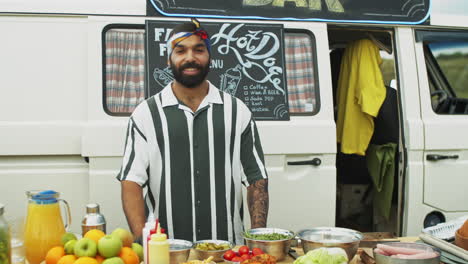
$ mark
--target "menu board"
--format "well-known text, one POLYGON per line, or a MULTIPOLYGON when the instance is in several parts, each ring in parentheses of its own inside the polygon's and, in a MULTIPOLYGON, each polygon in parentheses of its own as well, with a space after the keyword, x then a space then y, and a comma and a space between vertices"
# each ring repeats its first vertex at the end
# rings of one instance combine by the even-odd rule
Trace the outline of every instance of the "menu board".
MULTIPOLYGON (((257 120, 289 120, 287 85, 285 71, 283 25, 232 23, 203 23, 202 27, 209 33, 211 44, 211 59, 210 70, 207 79, 218 88, 242 100, 250 109, 257 120)), ((151 96, 159 92, 174 79, 171 69, 167 64, 167 55, 166 42, 173 27, 183 22, 171 21, 160 21, 146 20, 146 85, 147 93, 151 96)))
POLYGON ((232 0, 228 1, 224 0, 173 0, 167 1, 147 0, 147 16, 182 16, 197 17, 261 19, 302 20, 347 22, 419 24, 426 21, 429 15, 431 0, 232 0))

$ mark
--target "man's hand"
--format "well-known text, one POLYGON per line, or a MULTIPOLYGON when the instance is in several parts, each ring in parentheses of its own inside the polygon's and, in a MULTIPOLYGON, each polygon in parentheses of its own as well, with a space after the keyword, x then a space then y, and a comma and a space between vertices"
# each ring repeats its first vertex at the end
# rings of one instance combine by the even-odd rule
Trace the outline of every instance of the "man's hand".
POLYGON ((121 181, 121 195, 123 208, 126 216, 127 221, 133 234, 135 239, 141 238, 142 234, 142 229, 144 228, 145 222, 144 203, 143 196, 142 187, 136 183, 131 181, 127 181, 123 180, 125 181, 121 181))
POLYGON ((247 189, 247 199, 251 220, 251 228, 255 228, 266 227, 268 212, 269 203, 268 186, 268 179, 262 179, 257 181, 253 184, 248 186, 247 189))

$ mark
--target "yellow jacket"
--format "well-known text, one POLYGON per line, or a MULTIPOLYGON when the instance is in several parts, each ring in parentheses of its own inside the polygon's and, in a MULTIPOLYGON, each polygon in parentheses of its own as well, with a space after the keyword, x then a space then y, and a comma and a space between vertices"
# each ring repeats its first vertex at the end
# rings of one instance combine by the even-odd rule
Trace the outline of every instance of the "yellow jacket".
POLYGON ((368 146, 374 130, 374 119, 377 115, 386 95, 386 91, 379 66, 382 62, 378 47, 370 40, 366 39, 362 39, 349 43, 342 58, 337 95, 337 106, 338 110, 337 123, 337 140, 341 145, 341 152, 347 154, 353 154, 364 155, 368 146))

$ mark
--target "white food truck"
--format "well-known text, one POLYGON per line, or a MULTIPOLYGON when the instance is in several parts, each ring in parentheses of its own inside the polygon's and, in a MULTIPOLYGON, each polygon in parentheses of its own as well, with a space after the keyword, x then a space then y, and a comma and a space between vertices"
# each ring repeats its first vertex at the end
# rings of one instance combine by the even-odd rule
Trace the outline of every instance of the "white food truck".
POLYGON ((13 1, 0 0, 0 90, 0 202, 6 204, 7 218, 20 223, 26 212, 26 190, 51 189, 61 192, 61 198, 68 201, 72 210, 72 232, 80 232, 80 221, 85 213, 85 205, 91 202, 98 203, 107 220, 108 230, 127 226, 120 199, 120 184, 115 178, 120 168, 125 141, 126 126, 132 109, 149 94, 145 90, 145 24, 147 20, 167 22, 188 20, 191 15, 203 22, 269 25, 282 25, 284 29, 284 57, 289 97, 289 120, 258 120, 257 124, 264 149, 270 185, 270 209, 268 225, 297 231, 303 228, 337 225, 367 231, 390 231, 397 235, 417 235, 423 227, 468 214, 468 53, 468 5, 462 1, 401 1, 407 18, 422 12, 417 20, 399 20, 397 14, 377 15, 375 10, 364 14, 375 18, 353 19, 351 15, 340 18, 337 14, 352 8, 353 0, 332 1, 243 1, 243 5, 250 5, 249 15, 216 13, 223 1, 212 2, 213 8, 202 14, 203 8, 193 11, 189 1, 118 0, 82 1, 23 0, 13 1), (396 112, 391 125, 398 130, 394 195, 389 219, 378 217, 372 209, 372 183, 366 175, 365 156, 341 154, 337 144, 335 112, 340 106, 335 103, 334 96, 338 79, 333 52, 344 49, 351 41, 367 38, 378 44, 383 61, 381 70, 385 84, 397 94, 393 105, 396 112), (130 67, 131 74, 114 79, 115 69, 116 62, 109 58, 123 58, 112 44, 112 36, 124 34, 140 48, 131 55, 137 64, 130 63, 119 66, 130 67), (269 12, 279 8, 291 12, 302 9, 297 17, 269 17, 269 12), (115 82, 129 82, 128 91, 114 86, 115 82), (175 2, 184 2, 188 7, 178 9, 175 2), (301 55, 293 48, 297 43, 303 48, 301 55), (301 85, 294 82, 294 74, 301 76, 301 85), (258 9, 259 16, 250 15, 258 9), (301 92, 299 100, 293 96, 301 92))

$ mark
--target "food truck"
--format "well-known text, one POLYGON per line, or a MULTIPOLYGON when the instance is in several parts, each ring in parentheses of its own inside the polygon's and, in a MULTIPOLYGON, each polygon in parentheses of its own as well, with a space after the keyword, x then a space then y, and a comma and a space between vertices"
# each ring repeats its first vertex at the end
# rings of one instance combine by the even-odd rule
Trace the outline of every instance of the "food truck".
POLYGON ((212 61, 209 79, 220 88, 244 100, 256 117, 269 175, 270 205, 268 225, 297 231, 303 228, 321 226, 343 226, 368 231, 390 231, 398 235, 416 235, 424 227, 468 214, 468 177, 468 90, 467 86, 468 38, 467 5, 461 1, 424 0, 388 1, 328 0, 161 1, 152 0, 86 1, 20 1, 1 1, 0 26, 2 37, 0 44, 1 87, 0 108, 0 201, 7 205, 10 218, 20 222, 25 213, 25 190, 56 189, 72 208, 72 229, 77 233, 87 202, 98 203, 108 222, 108 229, 126 225, 120 199, 120 184, 115 178, 120 169, 125 141, 126 126, 131 113, 138 103, 158 92, 159 87, 172 79, 166 64, 164 44, 174 23, 196 17, 208 28, 217 52, 212 61), (373 196, 375 183, 369 178, 365 154, 343 154, 337 140, 337 114, 341 105, 336 102, 341 62, 339 58, 350 42, 366 38, 378 46, 381 58, 380 71, 388 94, 394 94, 394 100, 389 103, 394 114, 384 120, 389 128, 379 132, 396 131, 395 169, 390 174, 394 184, 388 218, 376 215, 373 196))

